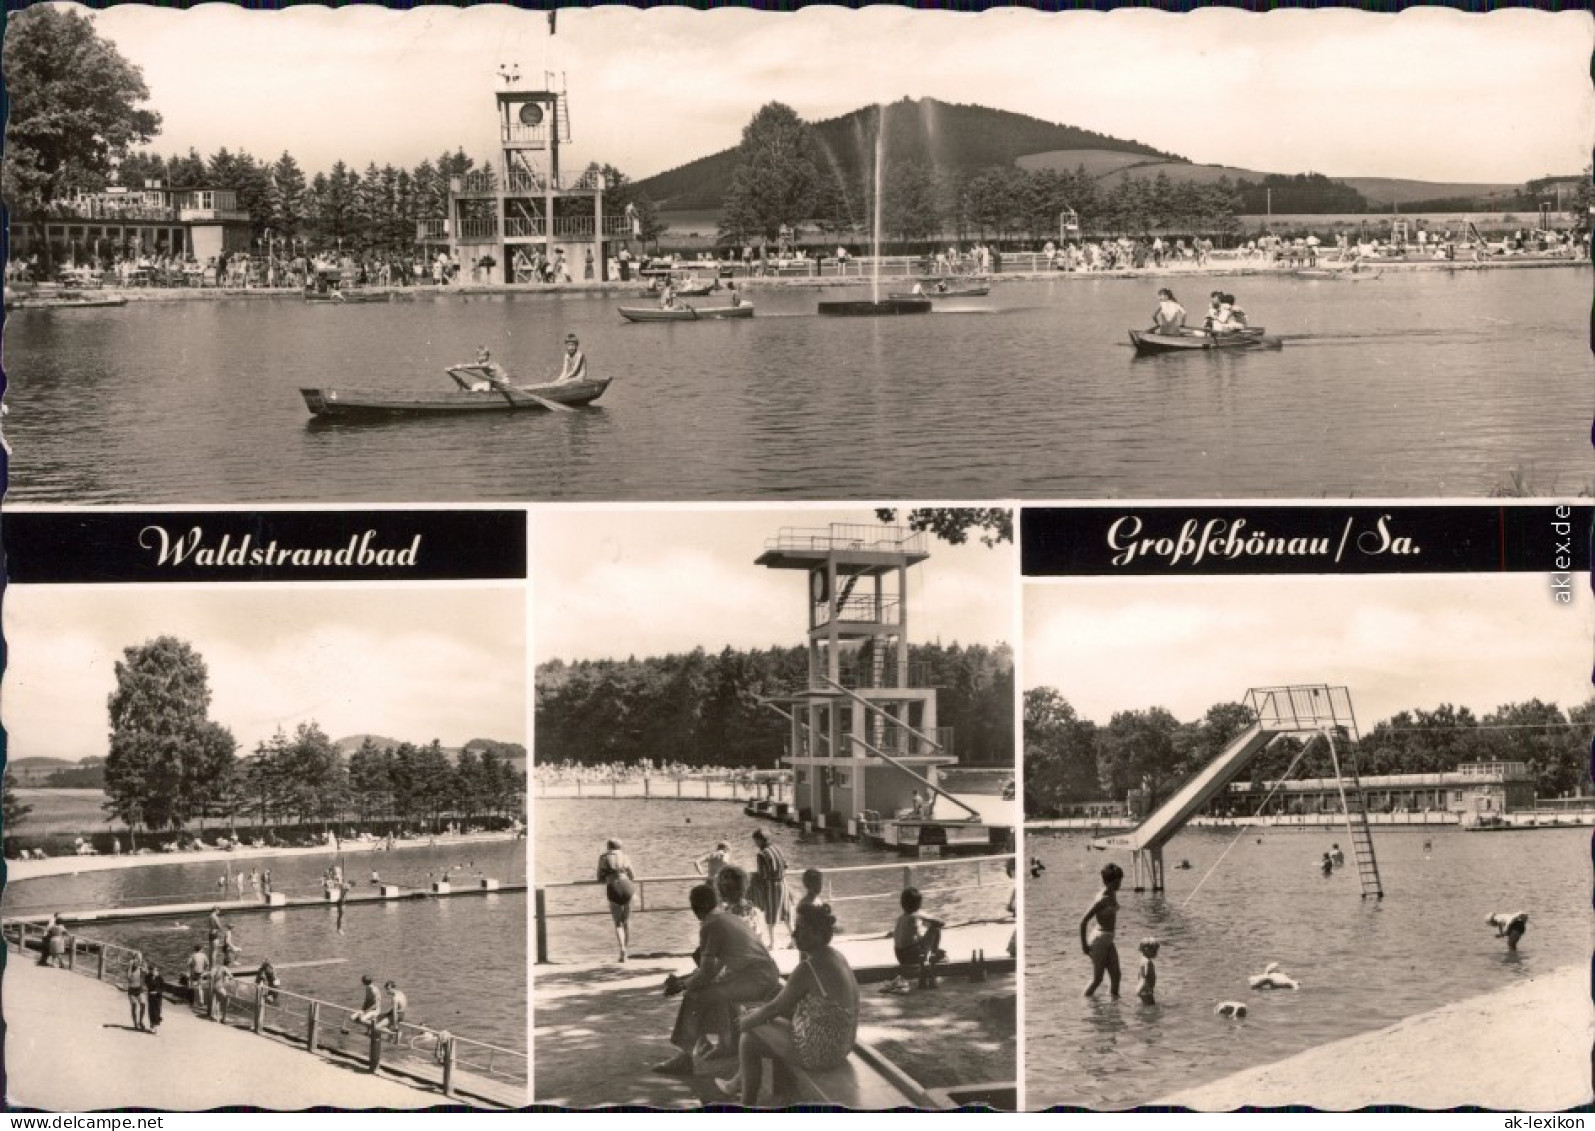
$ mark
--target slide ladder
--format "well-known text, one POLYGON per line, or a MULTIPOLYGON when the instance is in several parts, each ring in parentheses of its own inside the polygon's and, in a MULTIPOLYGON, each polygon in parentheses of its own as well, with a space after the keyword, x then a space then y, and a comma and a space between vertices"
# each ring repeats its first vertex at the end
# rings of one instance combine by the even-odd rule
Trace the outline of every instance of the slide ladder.
POLYGON ((1328 741, 1347 829, 1352 846, 1363 898, 1382 899, 1384 894, 1367 814, 1365 797, 1354 763, 1349 761, 1343 766, 1337 752, 1333 732, 1326 730, 1324 734, 1328 741), (1351 785, 1351 798, 1348 802, 1346 786, 1348 777, 1351 785))

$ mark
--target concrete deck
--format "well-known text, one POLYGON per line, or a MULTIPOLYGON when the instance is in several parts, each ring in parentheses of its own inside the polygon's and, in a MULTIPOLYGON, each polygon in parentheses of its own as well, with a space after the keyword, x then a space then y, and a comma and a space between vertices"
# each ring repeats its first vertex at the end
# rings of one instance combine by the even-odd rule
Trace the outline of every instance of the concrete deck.
MULTIPOLYGON (((678 1002, 661 994, 665 975, 690 970, 690 957, 653 955, 626 962, 550 964, 537 967, 534 979, 534 1102, 584 1108, 629 1104, 677 1110, 729 1102, 715 1090, 711 1074, 688 1079, 655 1074, 650 1069, 676 1053, 667 1040, 678 1002)), ((909 1043, 928 1050, 953 1041, 976 1044, 972 1015, 994 1015, 998 1036, 988 1043, 995 1047, 1007 1041, 1006 1051, 986 1057, 1003 1061, 983 1078, 956 1082, 970 1084, 1017 1077, 1018 1068, 1009 1030, 1015 979, 1010 974, 982 984, 949 975, 939 989, 900 998, 880 995, 876 983, 863 985, 859 1040, 885 1049, 902 1066, 907 1059, 894 1051, 909 1043), (984 998, 1009 998, 986 1009, 984 998)), ((1014 928, 1012 921, 951 926, 942 941, 953 962, 966 962, 972 949, 984 948, 989 962, 1007 958, 1006 946, 1014 928)), ((838 939, 837 944, 866 983, 896 964, 889 937, 838 939)), ((790 973, 800 958, 796 951, 786 947, 773 954, 783 973, 790 973)), ((715 1064, 727 1076, 735 1070, 727 1061, 715 1064)), ((939 1079, 924 1082, 936 1088, 948 1083, 939 1079)))
POLYGON ((116 987, 66 970, 44 968, 9 954, 4 973, 6 1104, 68 1113, 125 1107, 197 1112, 230 1105, 299 1111, 311 1107, 414 1109, 450 1103, 440 1094, 315 1056, 286 1044, 198 1018, 185 1007, 168 1001, 158 1036, 133 1030, 126 995, 116 987))
POLYGON ((1592 1102, 1591 1052, 1595 1029, 1595 1005, 1591 1004, 1590 968, 1572 965, 1524 983, 1437 1009, 1374 1032, 1336 1041, 1285 1060, 1246 1071, 1156 1101, 1156 1106, 1181 1106, 1203 1111, 1230 1111, 1242 1106, 1271 1107, 1301 1105, 1340 1112, 1380 1104, 1439 1110, 1472 1105, 1495 1110, 1542 1112, 1562 1111, 1592 1102))

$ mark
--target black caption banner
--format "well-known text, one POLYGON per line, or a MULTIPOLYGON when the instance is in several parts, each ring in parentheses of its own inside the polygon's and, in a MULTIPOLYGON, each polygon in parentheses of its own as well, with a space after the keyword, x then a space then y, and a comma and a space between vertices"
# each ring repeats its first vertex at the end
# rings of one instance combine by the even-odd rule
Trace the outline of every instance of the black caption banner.
POLYGON ((440 510, 436 511, 270 511, 97 513, 32 511, 0 513, 0 537, 8 583, 68 583, 459 580, 523 579, 527 568, 527 518, 523 511, 440 510))
POLYGON ((1025 576, 1136 576, 1529 572, 1570 576, 1590 569, 1590 528, 1595 505, 1493 505, 1426 507, 1378 506, 1167 506, 1154 504, 1060 508, 1025 508, 1021 514, 1022 570, 1025 576))

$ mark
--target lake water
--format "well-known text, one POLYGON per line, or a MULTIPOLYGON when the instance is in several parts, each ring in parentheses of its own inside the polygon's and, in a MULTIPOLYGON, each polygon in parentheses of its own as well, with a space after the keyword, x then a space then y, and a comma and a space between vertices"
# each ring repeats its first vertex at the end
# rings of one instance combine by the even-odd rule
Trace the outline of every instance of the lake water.
MULTIPOLYGON (((358 1007, 362 973, 396 981, 407 993, 411 1021, 505 1047, 526 1050, 527 898, 523 892, 346 907, 340 932, 337 910, 332 906, 223 916, 233 925, 245 967, 267 957, 275 964, 343 957, 343 964, 280 970, 284 990, 358 1007)), ((6 914, 83 907, 212 900, 225 862, 205 862, 46 877, 7 885, 2 903, 6 914)), ((516 883, 525 881, 525 843, 507 841, 349 854, 343 858, 347 879, 366 890, 371 869, 403 887, 422 887, 445 867, 516 883)), ((194 945, 207 941, 206 914, 183 919, 85 926, 85 935, 140 949, 159 962, 169 979, 176 979, 194 945)), ((320 854, 233 862, 233 869, 270 868, 273 889, 307 896, 320 891, 320 875, 334 858, 320 854)))
MULTIPOLYGON (((788 885, 798 890, 800 873, 808 866, 828 871, 828 891, 843 934, 885 933, 900 912, 897 898, 903 887, 902 864, 913 862, 890 851, 808 836, 771 822, 746 816, 739 805, 721 801, 606 799, 539 799, 535 804, 535 872, 539 883, 592 879, 608 838, 620 838, 638 876, 693 876, 693 862, 724 839, 732 848, 732 862, 752 871, 756 850, 750 834, 761 828, 781 847, 789 863, 788 885), (885 864, 881 870, 847 874, 834 869, 885 864)), ((1000 863, 987 858, 977 866, 930 861, 915 869, 915 885, 926 893, 925 912, 950 922, 1002 917, 1013 889, 1000 863)), ((614 937, 602 887, 594 885, 548 892, 550 914, 595 913, 551 920, 549 936, 551 962, 609 960, 614 957, 614 937)), ((644 884, 645 906, 670 909, 632 915, 632 950, 638 953, 689 953, 696 944, 697 928, 686 899, 696 879, 644 884)))
POLYGON ((1277 277, 1075 278, 995 285, 989 298, 944 302, 928 317, 822 320, 817 301, 862 295, 860 288, 758 290, 753 321, 628 325, 614 307, 647 300, 594 294, 414 297, 401 302, 340 307, 287 298, 132 304, 117 309, 22 312, 5 320, 12 501, 95 503, 826 498, 1484 496, 1520 469, 1543 494, 1569 494, 1589 485, 1588 436, 1576 407, 1587 400, 1589 273, 1574 269, 1389 272, 1365 282, 1277 277), (596 409, 573 414, 499 414, 467 419, 313 426, 297 390, 304 385, 443 389, 445 365, 470 358, 484 342, 517 375, 537 378, 557 369, 564 333, 579 333, 595 373, 617 379, 596 409), (1285 338, 1284 349, 1136 358, 1125 331, 1144 325, 1165 282, 1194 313, 1214 286, 1234 291, 1254 322, 1285 338))
POLYGON ((1486 835, 1440 830, 1374 832, 1386 898, 1362 900, 1355 872, 1322 876, 1316 863, 1334 840, 1350 855, 1344 829, 1248 829, 1193 898, 1192 890, 1234 840, 1236 832, 1187 829, 1165 848, 1168 892, 1156 896, 1122 890, 1116 939, 1125 977, 1122 999, 1110 1000, 1105 983, 1094 1000, 1082 997, 1091 970, 1078 942, 1078 922, 1100 891, 1099 868, 1111 861, 1129 869, 1124 852, 1090 852, 1088 835, 1043 833, 1027 835, 1028 852, 1047 864, 1041 879, 1025 881, 1028 1106, 1070 1105, 1109 1110, 1149 1103, 1180 1089, 1213 1080, 1562 967, 1589 962, 1589 830, 1574 829, 1486 835), (1149 935, 1161 939, 1156 1005, 1145 1006, 1134 997, 1139 941, 1149 935), (1483 920, 1495 911, 1528 911, 1531 924, 1516 956, 1483 920), (1273 961, 1302 984, 1298 991, 1252 991, 1246 981, 1273 961), (1244 1000, 1250 1015, 1238 1023, 1213 1015, 1216 1002, 1244 1000))

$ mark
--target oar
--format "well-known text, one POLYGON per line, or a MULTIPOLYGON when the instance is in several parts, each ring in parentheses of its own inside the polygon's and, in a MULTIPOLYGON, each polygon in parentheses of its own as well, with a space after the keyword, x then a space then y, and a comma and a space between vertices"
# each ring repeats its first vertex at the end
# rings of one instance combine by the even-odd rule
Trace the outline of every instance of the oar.
POLYGON ((699 318, 698 312, 690 304, 682 303, 682 304, 692 315, 693 320, 698 320, 699 318))

